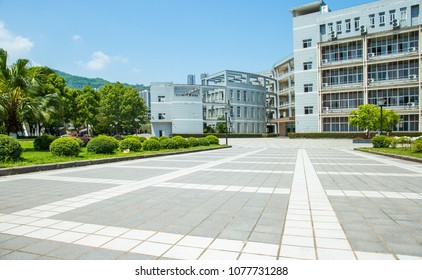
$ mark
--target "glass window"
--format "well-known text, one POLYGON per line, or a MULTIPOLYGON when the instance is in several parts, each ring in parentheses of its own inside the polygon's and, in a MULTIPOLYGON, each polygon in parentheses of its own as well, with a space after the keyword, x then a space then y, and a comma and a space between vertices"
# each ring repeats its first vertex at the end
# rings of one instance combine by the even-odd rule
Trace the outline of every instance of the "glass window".
POLYGON ((165 102, 165 96, 158 96, 158 102, 165 102))
POLYGON ((351 20, 349 19, 345 21, 345 28, 346 26, 345 30, 346 32, 350 32, 351 30, 351 20))
POLYGON ((336 23, 336 27, 337 33, 341 33, 342 31, 342 22, 341 21, 337 21, 336 23))
POLYGON ((385 24, 385 13, 383 12, 381 13, 379 13, 379 22, 380 26, 384 26, 385 24))
POLYGON ((375 14, 371 14, 370 16, 369 14, 369 22, 371 27, 375 27, 375 14))
POLYGON ((306 106, 305 105, 304 110, 305 115, 309 114, 313 114, 313 106, 306 106))
POLYGON ((389 13, 389 19, 390 25, 392 25, 394 20, 396 19, 396 12, 395 10, 391 10, 389 13))
POLYGON ((331 33, 333 30, 333 23, 328 23, 328 33, 331 33))
POLYGON ((354 27, 356 31, 359 31, 360 27, 360 18, 358 17, 354 19, 354 27))
POLYGON ((312 92, 313 90, 313 84, 304 84, 304 92, 312 92))
POLYGON ((312 39, 305 39, 307 40, 303 40, 303 48, 308 48, 312 46, 312 39))
POLYGON ((326 26, 327 25, 324 24, 320 25, 320 33, 321 35, 325 35, 326 33, 326 26))
POLYGON ((407 8, 405 7, 403 8, 401 8, 400 11, 400 19, 402 20, 406 20, 407 18, 407 8))
POLYGON ((237 112, 236 116, 239 117, 241 117, 241 111, 240 107, 237 107, 237 112))
POLYGON ((312 68, 312 62, 304 62, 303 64, 304 70, 311 70, 312 68))
POLYGON ((164 113, 159 113, 158 115, 158 119, 161 120, 167 119, 166 118, 166 114, 164 113))

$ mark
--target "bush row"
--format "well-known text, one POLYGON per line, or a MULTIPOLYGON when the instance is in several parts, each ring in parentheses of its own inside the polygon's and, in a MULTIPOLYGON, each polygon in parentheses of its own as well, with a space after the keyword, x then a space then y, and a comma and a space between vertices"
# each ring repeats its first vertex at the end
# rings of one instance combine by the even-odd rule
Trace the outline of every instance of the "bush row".
MULTIPOLYGON (((321 133, 288 133, 288 137, 291 138, 332 138, 339 139, 344 138, 348 139, 361 138, 366 138, 366 137, 365 133, 361 132, 323 132, 321 133)), ((393 136, 398 136, 398 137, 402 136, 417 137, 422 136, 422 133, 418 132, 392 132, 388 135, 393 136)), ((370 136, 371 135, 375 135, 375 132, 371 132, 370 136)))
POLYGON ((422 137, 415 139, 413 139, 409 137, 404 136, 400 137, 390 137, 382 135, 378 136, 377 136, 372 139, 372 143, 374 148, 396 148, 399 146, 404 149, 412 150, 414 152, 418 152, 416 153, 422 152, 422 137))
MULTIPOLYGON (((142 150, 149 151, 157 151, 161 149, 173 149, 186 148, 198 146, 209 146, 210 144, 217 145, 219 144, 219 139, 213 135, 209 135, 204 138, 197 139, 192 137, 186 139, 180 136, 176 136, 171 138, 164 136, 158 138, 154 136, 147 139, 145 137, 129 136, 125 137, 120 143, 116 138, 102 135, 91 139, 86 146, 87 146, 87 152, 99 154, 112 154, 118 149, 125 151, 131 151, 138 152, 142 150)), ((84 143, 80 138, 63 137, 55 140, 48 146, 53 155, 62 156, 77 156, 84 143)), ((42 137, 46 139, 48 137, 42 137)))
MULTIPOLYGON (((270 134, 262 133, 264 134, 235 134, 229 133, 228 136, 230 138, 262 138, 273 137, 277 137, 280 135, 272 133, 270 134)), ((209 135, 213 135, 221 139, 226 137, 226 134, 222 133, 215 133, 211 134, 175 134, 172 136, 181 136, 185 138, 193 137, 196 138, 203 138, 209 135)))

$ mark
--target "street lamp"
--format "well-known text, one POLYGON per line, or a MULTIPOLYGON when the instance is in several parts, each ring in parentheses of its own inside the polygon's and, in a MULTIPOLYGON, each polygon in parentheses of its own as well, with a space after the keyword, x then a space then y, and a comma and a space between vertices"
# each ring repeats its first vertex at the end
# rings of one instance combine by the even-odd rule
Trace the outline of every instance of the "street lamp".
POLYGON ((385 98, 379 98, 377 101, 377 103, 380 108, 380 135, 382 135, 383 125, 383 106, 385 106, 386 100, 385 98))
POLYGON ((226 131, 225 135, 226 145, 228 145, 228 135, 229 125, 229 121, 228 121, 229 119, 231 106, 230 105, 230 100, 228 100, 228 103, 226 105, 225 115, 226 127, 226 131))
POLYGON ((134 119, 135 123, 135 131, 136 137, 138 134, 138 128, 137 127, 140 120, 137 118, 134 119))

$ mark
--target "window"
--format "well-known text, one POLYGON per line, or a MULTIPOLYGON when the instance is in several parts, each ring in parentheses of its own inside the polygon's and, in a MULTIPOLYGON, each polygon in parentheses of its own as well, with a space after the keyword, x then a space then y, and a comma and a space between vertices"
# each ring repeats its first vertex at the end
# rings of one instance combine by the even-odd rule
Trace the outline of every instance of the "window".
POLYGON ((333 86, 347 85, 352 86, 358 84, 362 84, 363 80, 363 67, 359 66, 354 66, 356 67, 352 67, 336 69, 324 70, 322 74, 322 83, 333 86))
POLYGON ((383 12, 381 13, 379 13, 379 22, 380 26, 384 26, 385 24, 385 13, 383 12))
POLYGON ((356 31, 359 31, 360 27, 360 18, 358 17, 354 19, 354 27, 356 31))
POLYGON ((369 14, 369 19, 370 27, 373 27, 371 28, 375 27, 375 14, 371 14, 370 16, 369 14))
POLYGON ((248 108, 246 107, 244 107, 244 117, 245 119, 248 118, 248 108))
POLYGON ((336 23, 336 27, 337 33, 341 33, 342 31, 342 22, 341 21, 337 21, 336 23))
POLYGON ((405 80, 409 79, 410 76, 414 75, 418 75, 418 60, 412 60, 408 61, 396 61, 388 63, 384 63, 375 65, 368 65, 368 79, 372 79, 375 81, 382 81, 395 80, 400 79, 405 80))
POLYGON ((230 90, 229 94, 229 98, 232 102, 234 98, 233 91, 234 90, 230 90))
POLYGON ((353 42, 343 43, 339 44, 335 44, 322 47, 322 59, 331 62, 342 61, 346 60, 361 59, 363 55, 363 41, 355 41, 353 42))
POLYGON ((333 23, 328 23, 328 33, 331 33, 333 30, 333 23))
POLYGON ((240 94, 240 90, 237 90, 237 97, 236 95, 237 99, 236 97, 237 101, 239 101, 241 100, 240 94))
POLYGON ((312 39, 305 39, 307 40, 303 40, 303 48, 307 48, 311 47, 312 43, 312 39))
POLYGON ((329 110, 347 109, 358 108, 359 106, 363 104, 363 92, 361 91, 359 92, 348 92, 336 93, 324 94, 322 97, 322 105, 323 109, 325 107, 331 109, 329 110))
POLYGON ((368 96, 368 103, 376 105, 379 98, 384 98, 386 101, 386 106, 389 107, 396 107, 394 106, 406 107, 409 103, 413 103, 417 104, 419 99, 418 87, 412 88, 396 88, 377 90, 369 91, 368 96))
POLYGON ((251 108, 251 118, 255 118, 255 108, 251 108))
POLYGON ((400 19, 405 21, 407 18, 407 8, 405 7, 403 8, 401 8, 400 11, 400 19))
POLYGON ((159 113, 158 115, 158 119, 161 120, 167 119, 166 118, 166 114, 164 113, 159 113))
POLYGON ((165 96, 158 96, 158 102, 165 102, 165 96))
POLYGON ((245 91, 243 91, 243 101, 246 102, 247 102, 247 92, 245 91))
POLYGON ((313 84, 304 84, 304 92, 312 92, 313 90, 313 84))
POLYGON ((351 131, 355 131, 359 130, 357 128, 353 126, 349 126, 348 121, 348 117, 332 117, 328 118, 324 118, 323 121, 323 131, 326 132, 336 132, 340 131, 344 132, 351 131))
POLYGON ((313 114, 313 106, 306 106, 305 105, 304 110, 305 115, 312 114, 313 114))
POLYGON ((320 33, 321 35, 325 35, 326 33, 326 26, 327 25, 324 24, 320 25, 320 33))
POLYGON ((350 32, 351 30, 351 20, 349 19, 345 21, 345 28, 346 26, 345 30, 346 32, 350 32))
POLYGON ((240 107, 237 107, 237 112, 236 116, 239 117, 241 117, 241 111, 240 107))
POLYGON ((391 26, 393 23, 393 22, 396 18, 396 11, 394 10, 390 10, 389 14, 390 24, 391 26))
POLYGON ((304 70, 311 70, 312 68, 312 62, 304 62, 303 64, 304 70))
POLYGON ((379 37, 368 40, 368 53, 372 53, 377 56, 404 53, 408 52, 409 48, 413 47, 417 48, 419 43, 419 37, 418 32, 413 31, 413 32, 404 33, 387 36, 379 37))

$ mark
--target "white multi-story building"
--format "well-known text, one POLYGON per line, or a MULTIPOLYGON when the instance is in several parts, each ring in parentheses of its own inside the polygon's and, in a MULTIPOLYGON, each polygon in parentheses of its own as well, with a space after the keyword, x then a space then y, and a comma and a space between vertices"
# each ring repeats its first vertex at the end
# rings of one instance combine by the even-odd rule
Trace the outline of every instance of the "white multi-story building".
POLYGON ((395 131, 422 131, 421 110, 421 53, 422 45, 420 40, 421 32, 420 0, 381 0, 375 2, 337 11, 330 11, 324 1, 318 1, 297 7, 292 10, 293 24, 295 95, 295 118, 296 132, 340 132, 354 131, 357 129, 348 125, 349 112, 362 104, 377 104, 377 100, 383 97, 386 101, 386 109, 393 109, 402 117, 395 131))
POLYGON ((217 122, 228 122, 230 133, 246 133, 250 134, 271 132, 275 126, 270 122, 276 112, 275 107, 275 80, 266 76, 250 73, 226 70, 203 78, 202 85, 176 85, 172 83, 151 83, 151 121, 153 134, 157 136, 179 134, 202 134, 204 126, 216 129, 217 122))

